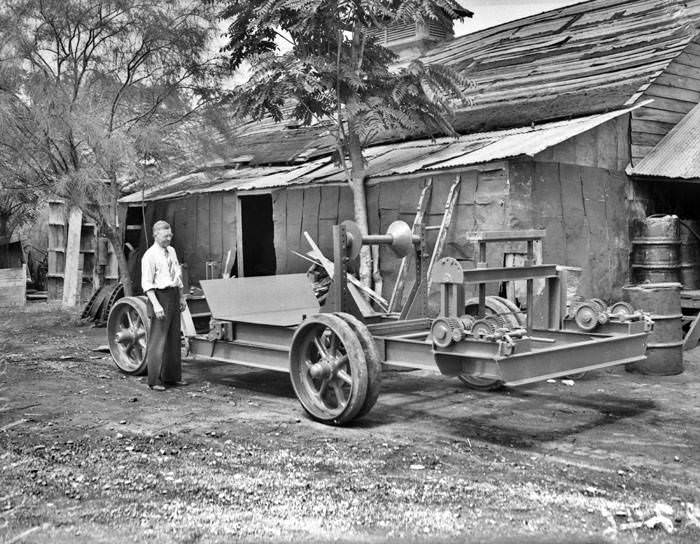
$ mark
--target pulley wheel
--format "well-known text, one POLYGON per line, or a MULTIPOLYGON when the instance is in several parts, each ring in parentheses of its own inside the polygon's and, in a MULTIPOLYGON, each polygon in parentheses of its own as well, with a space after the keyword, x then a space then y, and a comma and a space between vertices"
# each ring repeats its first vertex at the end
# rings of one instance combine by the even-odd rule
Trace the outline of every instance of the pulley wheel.
POLYGON ((588 302, 584 302, 579 304, 574 313, 574 318, 575 322, 580 329, 589 332, 595 329, 599 325, 598 317, 599 313, 598 306, 588 302))
POLYGON ((354 221, 346 220, 341 223, 346 228, 347 244, 347 255, 351 260, 359 256, 361 250, 363 237, 359 226, 354 221))
POLYGON ((145 374, 147 366, 146 356, 151 323, 148 315, 146 297, 125 297, 118 300, 113 306, 109 314, 107 322, 107 333, 110 352, 115 363, 120 370, 131 375, 140 375, 145 374))
POLYGON ((318 314, 307 319, 299 326, 294 335, 290 352, 290 377, 297 397, 303 407, 313 419, 327 424, 340 425, 347 423, 354 419, 363 407, 367 398, 368 384, 368 367, 363 347, 357 335, 346 321, 336 314, 318 314))
POLYGON ((410 254, 413 249, 413 241, 412 230, 406 222, 398 220, 390 224, 387 230, 387 234, 392 237, 392 242, 390 246, 393 252, 399 257, 404 257, 410 254))

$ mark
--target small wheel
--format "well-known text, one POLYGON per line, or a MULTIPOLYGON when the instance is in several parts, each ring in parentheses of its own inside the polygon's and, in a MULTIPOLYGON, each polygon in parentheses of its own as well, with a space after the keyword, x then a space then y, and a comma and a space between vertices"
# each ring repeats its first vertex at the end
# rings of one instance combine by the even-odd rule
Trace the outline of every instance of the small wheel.
POLYGON ((290 352, 290 375, 293 387, 300 402, 309 415, 318 421, 329 424, 340 425, 348 422, 355 418, 363 407, 367 398, 368 382, 368 367, 361 342, 349 324, 339 316, 334 314, 318 314, 307 319, 299 326, 294 335, 290 352))
POLYGON ((574 312, 574 320, 579 328, 585 331, 592 331, 599 325, 598 316, 599 314, 598 307, 588 302, 583 302, 578 305, 574 312))
POLYGON ((382 360, 373 338, 365 324, 351 314, 343 313, 337 313, 353 330, 360 341, 365 355, 368 373, 368 381, 366 399, 359 412, 355 417, 358 418, 367 414, 375 404, 378 398, 381 387, 381 366, 382 360))
POLYGON ((115 363, 120 370, 131 375, 141 375, 145 373, 147 368, 147 363, 146 359, 150 325, 145 297, 126 297, 118 300, 110 311, 107 322, 107 333, 110 352, 115 363))

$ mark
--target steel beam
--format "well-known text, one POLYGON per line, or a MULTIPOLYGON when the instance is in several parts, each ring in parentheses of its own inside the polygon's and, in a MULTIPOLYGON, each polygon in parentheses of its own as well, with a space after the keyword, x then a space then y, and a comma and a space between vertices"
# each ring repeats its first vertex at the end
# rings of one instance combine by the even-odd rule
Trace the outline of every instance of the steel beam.
POLYGON ((467 242, 507 242, 526 241, 541 240, 547 235, 545 230, 532 229, 528 230, 506 231, 479 231, 466 233, 465 238, 467 242))
POLYGON ((245 366, 285 372, 289 372, 289 350, 282 346, 262 345, 238 341, 231 342, 225 341, 210 341, 203 337, 193 337, 190 342, 191 353, 198 357, 245 366))
POLYGON ((557 266, 544 264, 527 267, 476 268, 468 270, 464 270, 464 279, 465 283, 490 283, 495 282, 524 280, 538 278, 545 278, 557 276, 557 266))

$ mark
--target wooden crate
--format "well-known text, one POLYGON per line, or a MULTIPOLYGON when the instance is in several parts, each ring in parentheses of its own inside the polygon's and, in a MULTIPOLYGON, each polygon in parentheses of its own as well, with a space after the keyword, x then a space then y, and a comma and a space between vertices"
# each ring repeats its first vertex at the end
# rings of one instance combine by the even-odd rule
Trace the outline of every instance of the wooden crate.
POLYGON ((26 302, 26 271, 24 266, 16 268, 4 268, 0 269, 0 307, 11 306, 24 306, 26 302))

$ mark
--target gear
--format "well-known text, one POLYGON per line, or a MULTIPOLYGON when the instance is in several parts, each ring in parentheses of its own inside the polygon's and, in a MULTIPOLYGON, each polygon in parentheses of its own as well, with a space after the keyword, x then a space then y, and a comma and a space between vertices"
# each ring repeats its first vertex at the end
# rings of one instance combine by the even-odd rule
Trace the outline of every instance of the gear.
POLYGON ((487 336, 495 334, 496 326, 493 320, 487 317, 482 319, 476 320, 473 325, 470 332, 473 337, 482 339, 487 336))
POLYGON ((614 316, 619 318, 634 314, 634 309, 628 302, 620 301, 613 304, 610 308, 609 312, 611 316, 614 316))
POLYGON ((587 302, 593 305, 598 308, 599 312, 606 313, 608 308, 604 301, 598 298, 593 298, 587 301, 587 302))
POLYGON ((449 346, 454 342, 458 342, 464 339, 466 333, 465 328, 462 322, 459 318, 451 317, 438 317, 433 322, 431 326, 431 331, 433 342, 436 346, 444 348, 449 346))
POLYGON ((591 332, 599 325, 599 315, 598 306, 588 302, 583 302, 578 305, 574 312, 574 319, 578 327, 582 330, 591 332))

